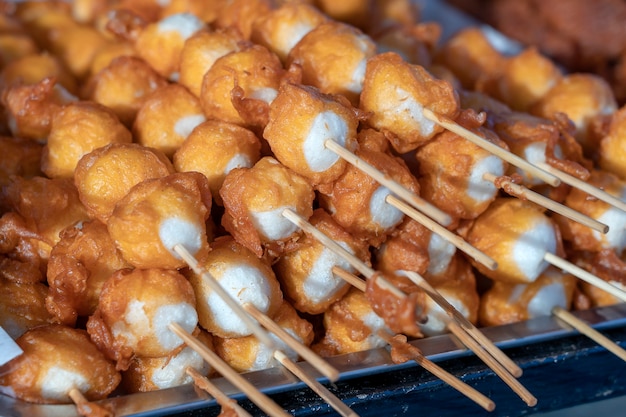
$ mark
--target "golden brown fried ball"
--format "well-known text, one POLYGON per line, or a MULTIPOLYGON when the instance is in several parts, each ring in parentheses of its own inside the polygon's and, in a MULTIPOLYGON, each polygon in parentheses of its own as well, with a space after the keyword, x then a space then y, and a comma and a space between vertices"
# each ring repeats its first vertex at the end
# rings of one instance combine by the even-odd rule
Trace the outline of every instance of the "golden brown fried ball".
POLYGON ((260 159, 261 141, 252 131, 238 125, 217 120, 209 120, 202 123, 195 128, 173 156, 174 166, 178 172, 193 171, 201 172, 207 177, 214 200, 219 205, 223 204, 219 191, 228 173, 237 168, 250 168, 260 159))
MULTIPOLYGON (((332 268, 337 267, 354 274, 356 270, 345 260, 333 252, 309 234, 305 234, 302 238, 297 241, 295 249, 288 252, 279 258, 274 268, 286 297, 298 311, 313 314, 323 313, 331 304, 343 297, 349 289, 348 283, 333 273, 332 268)), ((355 238, 338 225, 326 211, 317 208, 309 220, 310 224, 367 264, 370 257, 369 248, 366 242, 355 238)))
POLYGON ((144 61, 138 57, 126 56, 116 58, 106 67, 90 78, 84 87, 83 96, 88 99, 107 106, 116 113, 119 118, 127 127, 131 127, 137 113, 147 95, 161 87, 167 85, 167 81, 154 70, 144 61))
POLYGON ((257 127, 262 129, 267 123, 270 103, 275 99, 284 71, 281 63, 277 56, 261 45, 252 45, 230 53, 218 59, 204 75, 201 90, 200 100, 207 118, 214 118, 249 127, 257 127))
MULTIPOLYGON (((215 349, 219 356, 238 372, 245 372, 265 369, 279 365, 273 356, 273 349, 267 347, 254 335, 244 337, 230 338, 215 338, 215 349)), ((272 319, 275 323, 292 336, 301 344, 309 346, 313 340, 314 334, 312 324, 299 316, 295 309, 288 302, 284 301, 272 319)), ((299 356, 297 352, 290 348, 280 339, 272 334, 272 338, 280 351, 293 361, 297 361, 299 356)))
POLYGON ((47 280, 49 287, 48 296, 46 300, 46 307, 59 323, 75 327, 78 317, 87 317, 95 312, 102 287, 108 278, 116 271, 130 266, 123 258, 109 235, 106 225, 98 220, 94 220, 77 224, 62 231, 60 240, 52 249, 47 269, 47 280))
POLYGON ((422 115, 425 107, 438 115, 454 119, 459 111, 459 97, 448 81, 437 80, 421 66, 408 64, 396 53, 390 52, 377 55, 368 60, 363 88, 360 99, 360 108, 369 113, 368 124, 386 134, 395 150, 401 153, 405 153, 416 148, 432 138, 444 129, 422 115))
POLYGON ((85 331, 61 325, 48 325, 34 328, 25 333, 16 341, 25 353, 12 361, 10 372, 0 376, 0 391, 15 398, 34 403, 72 403, 68 393, 75 387, 90 401, 106 398, 117 386, 121 379, 113 364, 107 360, 90 339, 85 331))
POLYGON ((619 176, 622 180, 626 180, 626 164, 623 162, 626 161, 626 107, 623 107, 617 111, 612 116, 607 134, 601 139, 598 150, 598 164, 600 168, 619 176))
POLYGON ((159 150, 169 157, 179 148, 196 126, 206 120, 198 99, 184 87, 178 84, 171 84, 158 89, 146 97, 137 114, 133 127, 134 140, 144 146, 151 147, 159 150))
POLYGON ((249 336, 253 333, 247 326, 212 287, 207 281, 211 277, 216 280, 229 295, 239 304, 249 303, 269 317, 273 317, 281 306, 283 297, 280 286, 269 263, 259 258, 244 246, 238 243, 231 237, 226 235, 218 238, 212 244, 212 249, 200 265, 208 272, 209 276, 198 275, 194 272, 190 273, 189 279, 194 289, 197 299, 197 307, 200 325, 205 329, 216 336, 224 338, 249 336))
POLYGON ((41 169, 49 178, 73 178, 74 171, 79 160, 85 155, 96 149, 112 143, 129 143, 133 140, 131 133, 119 120, 113 111, 100 104, 91 102, 75 102, 67 105, 53 116, 51 130, 43 150, 41 169))
POLYGON ((36 84, 47 78, 53 78, 68 91, 74 95, 77 91, 77 82, 57 57, 46 52, 40 52, 26 55, 7 64, 3 67, 0 76, 0 86, 3 90, 12 85, 19 84, 29 85, 36 84))
POLYGON ((127 369, 133 356, 148 357, 163 357, 168 355, 185 343, 168 328, 171 323, 177 323, 186 331, 190 333, 196 328, 198 321, 194 291, 188 280, 177 271, 153 268, 143 269, 136 268, 118 271, 107 280, 102 289, 97 309, 87 322, 87 329, 92 339, 107 356, 117 362, 117 369, 123 370, 127 369))
POLYGON ((2 234, 2 239, 0 242, 0 277, 16 283, 35 283, 44 281, 46 269, 47 257, 47 252, 42 252, 40 247, 43 246, 41 237, 32 231, 23 217, 15 212, 6 212, 0 219, 0 231, 2 234))
POLYGON ((274 0, 231 0, 219 11, 217 18, 214 22, 215 27, 223 29, 231 27, 237 30, 245 39, 249 40, 251 36, 253 26, 256 20, 261 18, 268 13, 274 8, 274 0))
POLYGON ((266 251, 271 256, 276 256, 282 253, 301 233, 298 227, 281 215, 284 210, 289 209, 306 219, 312 215, 315 195, 312 187, 304 178, 278 162, 272 157, 263 157, 251 168, 243 168, 232 170, 226 177, 220 192, 225 209, 221 225, 239 242, 261 258, 266 251))
POLYGON ((173 14, 188 13, 195 15, 201 20, 206 23, 211 23, 215 21, 220 12, 229 2, 226 0, 170 0, 167 4, 163 6, 160 15, 162 18, 173 14))
POLYGON ((336 180, 345 170, 347 162, 325 147, 325 140, 331 140, 350 151, 357 147, 356 132, 358 124, 357 116, 345 99, 320 93, 318 89, 308 86, 286 83, 281 86, 277 97, 270 107, 269 121, 262 135, 267 140, 276 158, 283 164, 306 178, 316 187, 329 184, 336 180))
POLYGON ((208 182, 202 174, 194 172, 172 174, 168 176, 146 180, 132 188, 125 197, 118 201, 107 223, 108 230, 125 259, 137 268, 164 268, 175 269, 185 267, 186 263, 173 250, 178 243, 193 255, 197 253, 203 254, 208 251, 207 222, 209 218, 212 201, 208 182))
POLYGON ((74 182, 77 188, 81 201, 87 209, 91 217, 106 223, 113 211, 117 202, 127 194, 132 187, 148 179, 161 178, 174 173, 174 169, 168 158, 160 151, 133 143, 112 143, 112 144, 96 149, 82 157, 77 164, 74 176, 74 182))
POLYGON ((110 41, 98 50, 95 54, 91 62, 88 75, 91 77, 96 75, 102 70, 110 65, 115 58, 123 56, 136 56, 135 50, 132 44, 127 41, 122 40, 118 41, 110 41))
POLYGON ((62 61, 65 67, 79 80, 84 79, 88 74, 94 58, 100 49, 104 48, 109 42, 105 35, 94 27, 83 25, 75 25, 67 27, 63 26, 50 30, 48 37, 50 44, 49 50, 62 61))
POLYGON ((287 66, 294 64, 301 66, 302 70, 302 83, 317 87, 322 93, 333 94, 340 94, 348 98, 353 105, 358 105, 359 97, 363 87, 367 60, 375 55, 376 47, 370 37, 351 26, 333 21, 328 21, 317 26, 302 38, 291 50, 286 61, 287 66))
POLYGON ((0 326, 14 339, 16 339, 28 330, 35 327, 53 323, 53 316, 45 309, 45 300, 48 293, 48 287, 44 284, 39 282, 27 283, 21 283, 10 280, 4 278, 0 278, 0 326))
POLYGON ((11 62, 28 55, 32 55, 38 53, 39 49, 35 42, 29 35, 22 33, 14 33, 0 32, 0 66, 4 66, 11 62))

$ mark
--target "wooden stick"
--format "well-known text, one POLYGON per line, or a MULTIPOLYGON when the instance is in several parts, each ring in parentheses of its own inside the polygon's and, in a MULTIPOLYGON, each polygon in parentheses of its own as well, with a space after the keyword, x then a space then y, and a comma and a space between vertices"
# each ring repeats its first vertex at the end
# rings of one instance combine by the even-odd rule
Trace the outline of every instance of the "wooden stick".
POLYGON ((86 399, 83 394, 78 388, 73 388, 67 393, 76 406, 78 414, 86 417, 90 417, 96 415, 99 417, 114 417, 114 413, 110 410, 100 405, 91 402, 86 399))
POLYGON ((419 349, 405 342, 399 342, 395 340, 386 331, 379 331, 378 335, 391 346, 398 343, 404 344, 411 354, 415 362, 434 375, 488 411, 493 411, 496 406, 494 402, 483 394, 437 365, 422 354, 419 349))
POLYGON ((444 226, 448 226, 452 221, 451 217, 440 209, 416 195, 397 182, 393 180, 376 168, 335 142, 329 139, 325 141, 324 146, 358 169, 370 176, 379 183, 384 186, 417 209, 444 226))
POLYGON ((317 369, 321 374, 325 376, 331 381, 336 381, 339 377, 339 371, 333 367, 325 360, 312 350, 303 344, 286 331, 275 322, 256 308, 252 303, 244 303, 243 308, 247 312, 270 331, 280 338, 284 343, 300 355, 304 359, 317 369))
POLYGON ((497 361, 491 356, 472 338, 465 333, 455 321, 450 321, 447 328, 469 348, 503 380, 529 407, 537 405, 537 399, 515 378, 497 361))
POLYGON ((544 260, 549 263, 600 289, 605 291, 625 302, 626 302, 626 292, 621 289, 577 266, 568 261, 549 252, 544 253, 544 260))
POLYGON ((203 357, 212 368, 222 375, 242 392, 261 409, 271 416, 280 416, 285 417, 289 415, 272 400, 260 391, 233 369, 214 352, 205 345, 183 329, 178 323, 172 323, 169 327, 172 331, 184 340, 186 344, 203 357))
POLYGON ((517 167, 527 172, 533 176, 539 178, 543 181, 552 186, 559 186, 561 181, 557 177, 534 165, 522 158, 498 146, 463 127, 451 120, 438 115, 425 107, 422 112, 426 118, 446 129, 468 140, 478 146, 506 161, 512 165, 517 167))
POLYGON ((278 360, 281 364, 297 377, 304 382, 323 399, 335 410, 341 415, 345 417, 358 417, 358 415, 340 400, 325 387, 314 378, 309 375, 294 362, 285 355, 282 351, 276 350, 274 353, 274 358, 278 360))
POLYGON ((366 292, 366 282, 360 278, 337 266, 334 266, 332 269, 333 274, 347 282, 362 292, 366 292))
POLYGON ((541 163, 536 165, 548 172, 560 179, 564 183, 581 190, 598 199, 623 211, 626 211, 626 202, 625 202, 609 193, 582 180, 555 168, 546 163, 541 163))
POLYGON ((245 312, 243 308, 222 286, 210 273, 200 266, 197 260, 187 250, 183 245, 176 244, 173 249, 192 269, 196 274, 201 275, 204 280, 209 286, 233 311, 247 326, 250 331, 265 345, 271 349, 276 349, 276 345, 263 328, 245 312))
POLYGON ((248 412, 239 405, 236 401, 225 394, 214 384, 206 377, 202 375, 194 369, 190 367, 187 367, 186 372, 193 380, 195 385, 208 393, 215 398, 218 404, 225 408, 229 407, 233 409, 239 417, 252 417, 248 412))
POLYGON ((506 192, 522 199, 528 200, 581 224, 589 227, 603 234, 608 233, 609 226, 564 205, 556 202, 523 186, 514 183, 504 177, 498 177, 490 173, 486 173, 482 175, 485 180, 489 181, 506 192))
POLYGON ((492 258, 468 243, 464 239, 433 221, 426 216, 411 207, 393 195, 386 196, 386 202, 404 213, 425 227, 432 232, 440 236, 448 242, 452 244, 457 248, 470 256, 475 260, 491 270, 497 269, 497 262, 492 258))
POLYGON ((561 320, 569 325, 584 335, 588 337, 614 354, 624 361, 626 361, 626 350, 575 316, 563 308, 557 306, 552 309, 552 313, 561 320))
POLYGON ((520 378, 523 372, 521 368, 516 364, 489 339, 452 305, 434 288, 422 277, 414 271, 402 271, 410 280, 421 288, 432 299, 473 338, 510 373, 515 377, 520 378))

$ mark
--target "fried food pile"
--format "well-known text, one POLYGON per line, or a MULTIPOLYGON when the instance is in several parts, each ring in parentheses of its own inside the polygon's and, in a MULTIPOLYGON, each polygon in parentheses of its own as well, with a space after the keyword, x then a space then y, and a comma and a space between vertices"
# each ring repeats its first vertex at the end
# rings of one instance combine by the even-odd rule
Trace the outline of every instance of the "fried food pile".
POLYGON ((596 75, 564 72, 551 60, 532 47, 513 57, 500 54, 479 29, 469 29, 441 44, 439 25, 420 21, 419 10, 408 0, 355 1, 341 10, 335 2, 260 0, 85 0, 0 2, 0 324, 26 352, 0 375, 1 393, 40 404, 69 402, 68 392, 78 388, 91 402, 115 393, 157 390, 192 382, 183 370, 189 366, 210 377, 213 371, 167 327, 177 322, 240 372, 276 366, 271 354, 180 252, 184 248, 237 302, 253 304, 304 344, 327 356, 386 346, 382 332, 421 337, 446 333, 447 314, 404 274, 418 272, 471 322, 483 325, 503 324, 549 314, 553 306, 580 308, 617 302, 615 298, 547 265, 542 255, 554 252, 616 285, 625 286, 626 213, 564 183, 554 188, 424 116, 426 109, 495 145, 536 164, 546 164, 592 184, 623 200, 626 196, 624 112, 607 82, 596 75), (389 202, 395 193, 361 168, 369 166, 449 217, 447 228, 497 261, 499 268, 490 270, 389 202), (487 177, 511 179, 610 226, 610 233, 604 235, 528 201, 507 195, 487 177), (335 271, 359 275, 359 269, 285 217, 286 211, 300 216, 376 273, 364 291, 352 288, 335 271), (382 276, 408 295, 401 300, 379 284, 382 276), (357 158, 356 164, 332 149, 334 144, 357 158))

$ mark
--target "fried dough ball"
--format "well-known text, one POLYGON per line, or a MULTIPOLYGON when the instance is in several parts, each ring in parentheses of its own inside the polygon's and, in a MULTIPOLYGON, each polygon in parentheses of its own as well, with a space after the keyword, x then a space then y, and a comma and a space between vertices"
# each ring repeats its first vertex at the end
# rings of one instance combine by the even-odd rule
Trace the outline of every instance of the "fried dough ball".
POLYGON ((551 316, 553 307, 560 307, 564 309, 570 309, 578 279, 555 268, 549 267, 534 281, 527 284, 514 284, 503 282, 494 282, 493 286, 481 296, 480 308, 479 312, 480 316, 479 320, 482 326, 493 326, 513 323, 543 316, 551 316))
POLYGON ((206 73, 218 59, 232 52, 239 51, 247 44, 240 33, 232 28, 226 28, 222 30, 208 31, 201 31, 186 40, 181 52, 180 63, 180 77, 179 82, 197 97, 201 96, 203 78, 206 73))
MULTIPOLYGON (((186 368, 191 368, 203 375, 208 375, 211 369, 207 362, 194 350, 187 346, 181 346, 165 357, 134 357, 128 369, 122 373, 122 385, 126 391, 131 393, 152 391, 174 387, 192 383, 192 379, 186 372, 186 368)), ((208 348, 213 350, 213 338, 208 332, 202 331, 195 337, 208 348)))
POLYGON ((422 67, 409 64, 394 52, 379 54, 368 60, 363 88, 360 99, 360 109, 372 113, 367 121, 369 125, 385 133, 396 151, 402 153, 414 150, 444 129, 424 117, 422 109, 427 108, 439 115, 454 119, 459 111, 459 97, 448 81, 437 80, 422 67))
MULTIPOLYGON (((615 250, 611 249, 604 249, 597 252, 581 251, 577 251, 567 254, 573 263, 621 290, 626 292, 626 262, 617 255, 615 250)), ((593 285, 586 282, 580 282, 580 288, 587 297, 590 304, 587 308, 612 305, 623 302, 620 298, 593 285)))
POLYGON ((88 75, 92 77, 99 73, 100 71, 109 66, 114 59, 123 56, 137 56, 133 46, 130 42, 121 40, 123 41, 112 41, 106 44, 96 52, 91 62, 88 75))
POLYGON ((131 133, 119 120, 113 111, 97 103, 81 101, 67 105, 53 116, 51 130, 43 150, 41 166, 44 173, 51 178, 72 178, 78 161, 86 154, 96 149, 112 143, 130 143, 133 139, 131 133))
POLYGON ((622 180, 626 180, 626 164, 623 163, 626 159, 626 107, 623 107, 614 113, 611 119, 607 134, 600 141, 598 152, 598 164, 600 168, 619 176, 622 180))
POLYGON ((60 240, 52 249, 48 263, 47 278, 49 289, 46 306, 57 322, 70 326, 75 326, 78 317, 86 317, 92 314, 96 310, 101 290, 106 280, 117 270, 130 267, 117 249, 114 242, 109 235, 106 225, 99 221, 96 220, 77 224, 62 231, 60 240))
MULTIPOLYGON (((19 138, 4 136, 0 136, 0 189, 9 184, 11 176, 19 176, 28 179, 33 177, 42 175, 40 168, 40 162, 42 151, 42 145, 26 140, 19 138)), ((3 212, 3 202, 0 200, 0 212, 3 212)))
POLYGON ((196 172, 172 174, 168 176, 146 180, 132 188, 125 197, 118 201, 107 223, 109 232, 125 259, 136 268, 166 268, 175 269, 185 267, 186 263, 174 252, 174 247, 181 243, 193 256, 197 253, 203 254, 208 251, 207 222, 209 218, 212 201, 206 177, 196 172))
POLYGON ((189 13, 196 16, 205 23, 210 23, 214 22, 222 9, 228 4, 228 0, 170 0, 167 4, 162 6, 161 17, 165 17, 174 14, 189 13))
POLYGON ((45 49, 51 49, 52 45, 51 34, 54 30, 64 28, 77 27, 78 23, 72 18, 70 5, 61 1, 46 1, 44 2, 23 2, 15 11, 15 16, 23 25, 28 33, 34 38, 38 45, 45 49))
POLYGON ((128 56, 121 56, 112 60, 110 64, 92 77, 84 86, 83 96, 108 107, 115 112, 124 125, 130 128, 146 96, 150 93, 167 84, 166 79, 162 77, 144 61, 138 57, 128 56))
POLYGON ((39 50, 39 49, 34 41, 29 35, 22 33, 12 33, 0 32, 0 65, 4 66, 13 61, 28 55, 36 54, 39 50))
POLYGON ((360 28, 366 28, 369 22, 370 10, 374 2, 366 0, 345 0, 340 2, 336 2, 328 0, 315 0, 315 5, 324 13, 334 20, 339 22, 343 22, 360 28))
POLYGON ((3 191, 4 198, 11 210, 23 219, 25 228, 22 232, 18 232, 17 236, 5 240, 6 243, 17 245, 23 240, 29 241, 35 249, 37 257, 44 261, 48 259, 52 247, 57 244, 60 239, 59 234, 65 228, 78 222, 88 220, 87 211, 78 198, 78 192, 70 179, 50 179, 42 177, 34 177, 30 180, 14 176, 12 182, 3 191))
POLYGON ((2 238, 0 241, 0 277, 19 283, 36 283, 44 280, 47 260, 47 253, 39 248, 43 246, 41 237, 36 233, 32 231, 27 222, 21 215, 13 212, 6 212, 0 219, 0 232, 2 232, 2 238))
MULTIPOLYGON (((377 247, 384 241, 392 230, 403 221, 404 215, 401 211, 386 202, 386 198, 391 192, 388 188, 378 183, 370 176, 358 168, 350 165, 339 178, 333 183, 330 191, 319 196, 320 204, 330 213, 335 221, 356 238, 365 240, 371 245, 377 247)), ((363 148, 356 155, 383 173, 388 178, 397 182, 414 194, 419 195, 420 189, 418 181, 412 174, 402 159, 387 153, 363 148)))
POLYGON ((260 159, 261 141, 252 131, 235 124, 214 120, 209 120, 202 123, 195 128, 180 147, 173 155, 174 166, 178 172, 191 171, 200 172, 206 176, 215 202, 220 205, 224 205, 219 192, 228 173, 237 168, 250 168, 260 159))
POLYGON ((466 238, 467 242, 495 260, 499 267, 493 271, 475 262, 474 266, 484 275, 496 281, 521 284, 533 282, 548 267, 548 263, 543 259, 547 251, 558 256, 564 255, 559 228, 553 222, 538 206, 524 200, 503 197, 497 199, 479 216, 475 219, 469 230, 466 238))
POLYGON ((84 79, 88 74, 94 58, 100 49, 106 46, 109 41, 102 32, 93 27, 84 25, 73 25, 68 27, 61 27, 55 28, 49 32, 50 51, 61 60, 66 68, 79 80, 84 79))
POLYGON ((7 111, 7 124, 13 136, 34 140, 41 143, 45 142, 50 133, 53 117, 66 105, 76 101, 76 97, 70 94, 52 78, 46 78, 35 84, 17 84, 5 90, 2 96, 2 102, 7 111))
POLYGON ((305 179, 271 157, 263 157, 251 168, 243 168, 232 170, 225 178, 220 193, 225 209, 221 224, 238 242, 261 258, 266 250, 270 256, 280 255, 300 234, 299 228, 281 214, 286 209, 290 209, 307 220, 312 214, 315 195, 313 189, 305 179))
POLYGON ((210 118, 214 118, 248 127, 254 126, 262 129, 267 124, 270 104, 275 98, 282 78, 285 72, 277 56, 261 45, 247 45, 216 60, 203 77, 200 100, 206 116, 210 118))
POLYGON ((252 32, 252 29, 256 20, 260 19, 274 8, 274 0, 231 0, 219 11, 217 18, 214 23, 215 27, 223 29, 231 27, 239 31, 244 38, 249 40, 252 32))
MULTIPOLYGON (((484 211, 498 195, 499 191, 493 182, 482 178, 486 173, 499 177, 506 173, 508 165, 505 161, 462 137, 450 131, 445 131, 437 135, 433 140, 418 148, 416 156, 419 166, 419 181, 423 198, 457 219, 470 219, 474 218, 484 211)), ((508 150, 507 145, 495 134, 489 130, 476 125, 473 120, 469 123, 459 120, 460 124, 464 124, 478 135, 504 149, 508 150)))
POLYGON ((353 27, 339 22, 329 21, 317 26, 304 36, 291 50, 286 61, 287 67, 297 63, 302 69, 302 83, 317 87, 322 93, 331 94, 340 94, 348 98, 353 105, 358 105, 360 94, 362 90, 367 60, 375 55, 376 47, 371 38, 353 27))
MULTIPOLYGON (((425 22, 423 23, 404 25, 390 24, 390 26, 382 29, 375 34, 374 39, 377 45, 377 49, 379 53, 388 52, 394 52, 398 54, 408 63, 425 67, 430 67, 431 72, 433 70, 432 63, 433 59, 432 56, 433 50, 439 39, 441 34, 441 28, 437 23, 425 22)), ((436 77, 442 79, 437 73, 433 72, 436 77)), ((385 21, 382 26, 386 26, 385 21)))
POLYGON ((197 17, 190 13, 180 13, 167 16, 157 22, 148 24, 139 34, 135 42, 135 48, 139 57, 146 61, 153 69, 163 77, 173 81, 177 81, 179 77, 179 69, 180 57, 185 41, 199 31, 206 29, 206 25, 197 17))
POLYGON ((325 140, 331 140, 352 152, 356 147, 356 132, 358 124, 357 116, 348 103, 338 97, 323 94, 313 87, 285 83, 281 87, 277 96, 270 107, 269 121, 262 135, 267 140, 276 158, 286 166, 308 179, 314 187, 334 182, 343 172, 347 163, 333 152, 325 148, 325 140))
MULTIPOLYGON (((336 266, 351 273, 357 272, 349 263, 319 242, 316 238, 306 234, 296 243, 296 248, 280 257, 274 267, 275 271, 285 295, 298 311, 313 314, 323 313, 331 304, 343 297, 349 289, 349 284, 333 273, 332 269, 336 266)), ((340 227, 326 211, 317 208, 309 220, 314 227, 322 232, 365 263, 369 263, 370 256, 367 243, 355 238, 340 227)))
MULTIPOLYGON (((274 316, 280 307, 283 298, 280 286, 269 264, 258 257, 244 246, 238 243, 231 236, 223 236, 218 238, 213 242, 212 249, 201 264, 210 275, 222 285, 223 289, 235 299, 239 304, 249 303, 262 312, 270 317, 274 316)), ((253 333, 247 326, 218 294, 211 289, 210 285, 205 282, 207 278, 192 272, 189 279, 195 291, 200 325, 205 329, 215 335, 223 338, 248 336, 253 333)))
POLYGON ((613 114, 617 109, 617 103, 610 87, 606 81, 596 75, 579 73, 564 76, 554 87, 530 108, 531 113, 538 116, 551 119, 558 112, 565 113, 575 126, 575 137, 581 144, 586 154, 592 155, 597 145, 593 141, 590 132, 591 125, 595 118, 613 114))
POLYGON ((158 149, 170 158, 198 124, 206 120, 198 99, 184 87, 178 84, 171 84, 160 88, 147 96, 137 114, 133 127, 134 140, 142 145, 158 149))
POLYGON ((323 320, 325 332, 323 338, 317 343, 313 345, 313 349, 323 356, 327 357, 346 353, 359 352, 385 346, 386 342, 378 335, 379 331, 391 333, 384 320, 374 312, 365 294, 355 288, 351 288, 349 292, 340 300, 336 302, 324 313, 323 320))
POLYGON ((73 94, 77 92, 77 84, 74 78, 63 65, 57 57, 46 52, 28 54, 5 65, 0 74, 0 86, 3 90, 12 85, 18 84, 29 85, 36 84, 47 78, 53 78, 68 91, 73 94))
POLYGON ((0 326, 15 340, 28 330, 35 327, 53 323, 53 316, 45 309, 45 300, 48 293, 48 287, 41 282, 23 283, 16 282, 4 278, 0 278, 0 326))
POLYGON ((130 190, 134 186, 145 180, 164 177, 174 173, 174 167, 166 156, 160 151, 133 143, 113 143, 88 153, 79 160, 74 173, 74 182, 78 190, 80 199, 87 209, 91 217, 106 223, 111 215, 118 201, 122 199, 130 190))
POLYGON ((328 17, 322 13, 315 7, 309 4, 302 2, 286 2, 279 7, 270 11, 265 15, 255 20, 252 28, 251 39, 254 43, 262 45, 266 47, 273 52, 280 58, 282 62, 285 62, 289 53, 293 48, 303 37, 320 24, 328 21, 328 17))
MULTIPOLYGON (((608 226, 609 230, 604 234, 582 225, 560 215, 555 215, 554 220, 559 226, 564 240, 570 243, 573 249, 580 250, 598 252, 604 249, 612 249, 620 257, 626 248, 626 212, 605 202, 594 198, 577 188, 572 188, 565 200, 564 204, 582 214, 590 217, 608 226)), ((626 183, 613 174, 599 170, 593 170, 587 182, 592 185, 624 201, 626 197, 626 183)))
POLYGON ((196 328, 198 321, 194 291, 188 280, 177 271, 153 268, 143 269, 120 269, 105 282, 101 292, 97 309, 87 322, 87 329, 92 339, 109 358, 117 362, 117 369, 126 371, 133 356, 146 357, 163 357, 168 355, 175 349, 183 345, 183 341, 168 328, 171 323, 177 323, 190 334, 196 328))
MULTIPOLYGON (((262 370, 279 365, 273 356, 273 350, 264 345, 254 334, 246 337, 230 338, 215 338, 215 352, 234 369, 241 372, 262 370)), ((309 346, 313 340, 314 334, 312 324, 299 316, 295 309, 288 302, 284 301, 272 319, 275 323, 305 346, 309 346)), ((278 349, 294 362, 299 358, 297 352, 290 348, 280 339, 273 334, 270 334, 278 349)))
POLYGON ((110 363, 91 341, 85 331, 60 325, 48 325, 34 328, 25 333, 16 341, 25 353, 12 361, 10 373, 0 375, 0 392, 25 401, 36 403, 72 403, 68 393, 75 387, 90 401, 106 398, 117 387, 121 378, 114 365, 110 363))

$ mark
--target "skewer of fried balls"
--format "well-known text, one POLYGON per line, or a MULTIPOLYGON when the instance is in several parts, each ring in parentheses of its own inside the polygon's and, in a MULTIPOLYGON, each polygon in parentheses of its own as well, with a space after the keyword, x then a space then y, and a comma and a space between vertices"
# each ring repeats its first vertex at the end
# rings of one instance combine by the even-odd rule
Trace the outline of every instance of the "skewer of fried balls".
MULTIPOLYGON (((350 263, 369 280, 376 279, 376 283, 399 299, 403 299, 407 297, 405 293, 400 290, 357 258, 353 256, 343 248, 307 222, 293 211, 285 210, 282 214, 295 224, 313 235, 325 245, 345 259, 350 263)), ((469 337, 465 337, 466 333, 451 321, 452 325, 449 325, 450 330, 487 363, 504 381, 530 406, 536 405, 536 398, 522 385, 515 379, 511 373, 482 346, 472 338, 472 332, 469 337)), ((338 272, 340 276, 347 279, 349 283, 364 291, 366 286, 358 277, 351 278, 349 273, 338 272)), ((474 398, 475 393, 472 389, 468 391, 466 387, 460 391, 470 398, 474 398)), ((519 375, 519 368, 515 367, 514 372, 519 375)), ((478 403, 486 404, 481 400, 477 400, 478 403)), ((502 359, 502 354, 497 357, 502 359)), ((507 360, 507 364, 512 363, 507 360)))

